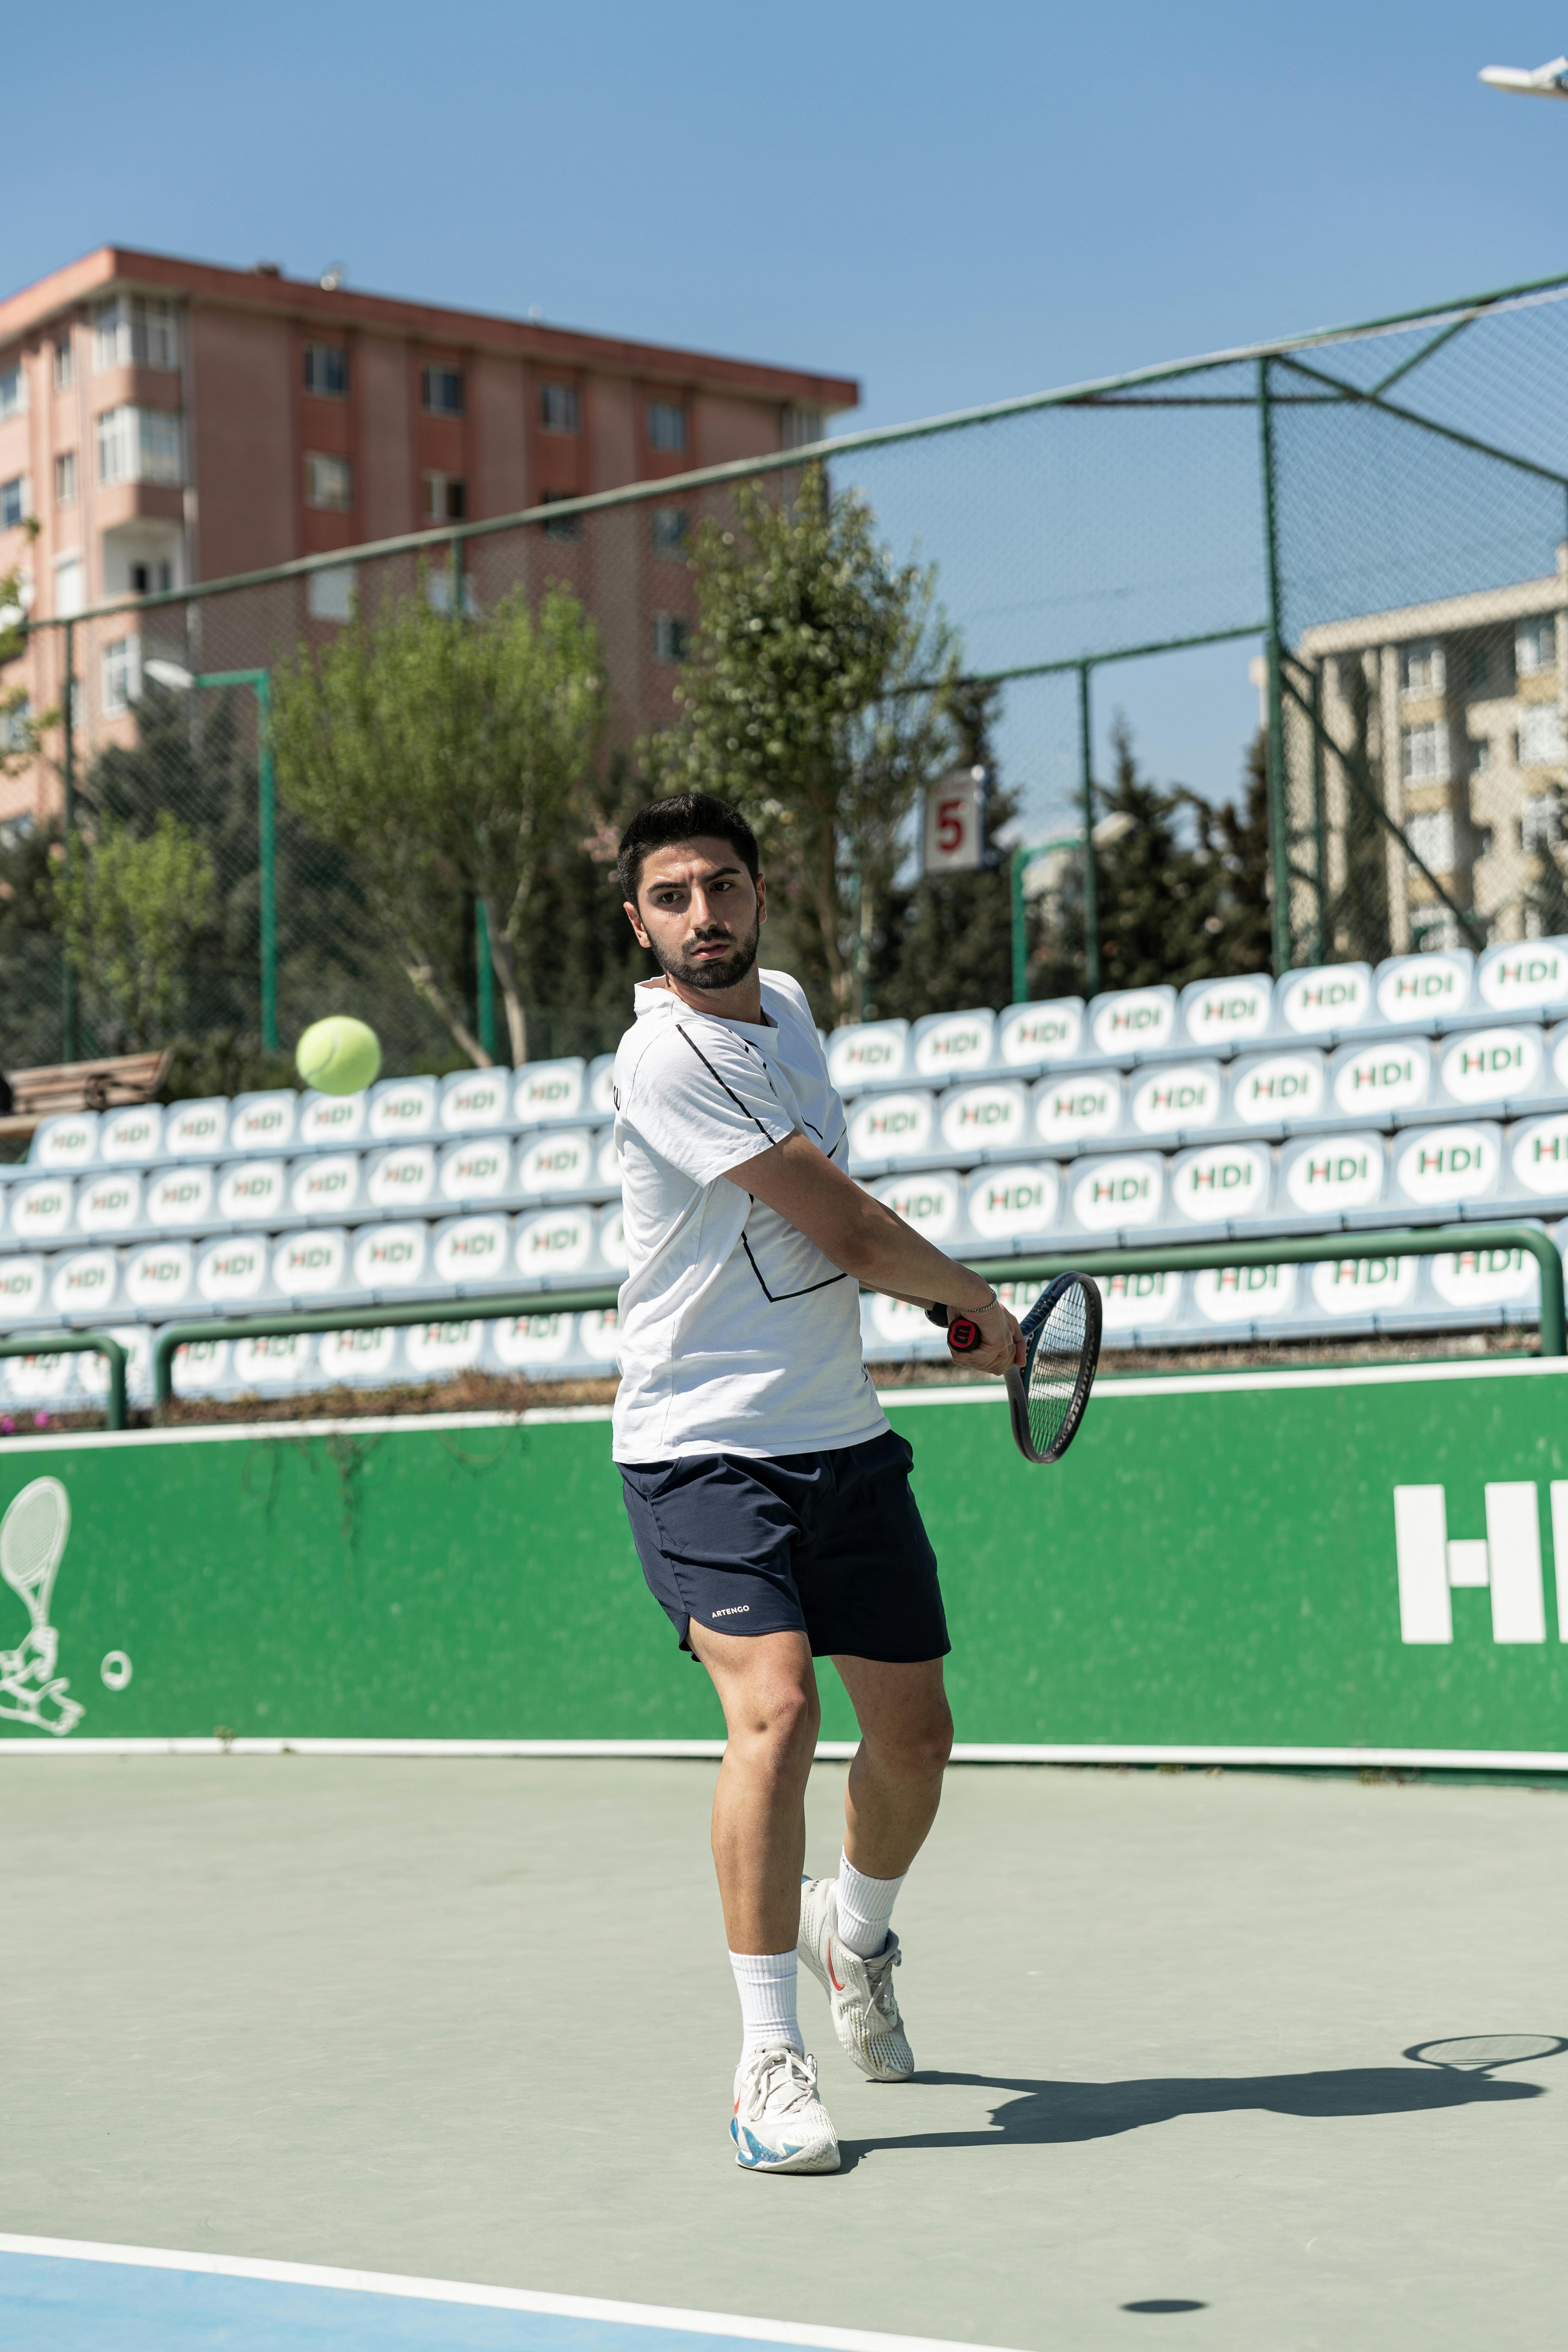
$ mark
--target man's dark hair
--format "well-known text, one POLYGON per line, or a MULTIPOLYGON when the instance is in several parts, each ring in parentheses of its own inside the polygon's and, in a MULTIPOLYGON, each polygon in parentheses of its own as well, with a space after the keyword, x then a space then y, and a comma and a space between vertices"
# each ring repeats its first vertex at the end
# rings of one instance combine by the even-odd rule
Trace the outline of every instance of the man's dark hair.
POLYGON ((649 803, 634 817, 621 838, 617 856, 617 873, 624 898, 636 906, 643 865, 650 852, 703 836, 721 838, 733 846, 754 883, 761 868, 758 844, 752 829, 735 807, 708 793, 693 793, 668 796, 649 803))

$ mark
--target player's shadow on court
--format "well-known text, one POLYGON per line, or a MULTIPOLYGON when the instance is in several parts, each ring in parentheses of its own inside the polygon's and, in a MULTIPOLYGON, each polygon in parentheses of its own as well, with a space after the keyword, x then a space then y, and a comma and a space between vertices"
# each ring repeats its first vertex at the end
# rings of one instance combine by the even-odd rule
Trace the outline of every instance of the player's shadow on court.
POLYGON ((911 2080, 919 2085, 994 2089, 1021 2095, 993 2108, 990 2128, 893 2135, 841 2143, 845 2167, 874 2150, 1038 2146, 1089 2141, 1194 2115, 1258 2110, 1309 2119, 1417 2114, 1464 2105, 1532 2099, 1542 2094, 1542 2084, 1409 2066, 1335 2069, 1257 2076, 1141 2078, 1100 2083, 996 2077, 928 2070, 917 2072, 911 2080))

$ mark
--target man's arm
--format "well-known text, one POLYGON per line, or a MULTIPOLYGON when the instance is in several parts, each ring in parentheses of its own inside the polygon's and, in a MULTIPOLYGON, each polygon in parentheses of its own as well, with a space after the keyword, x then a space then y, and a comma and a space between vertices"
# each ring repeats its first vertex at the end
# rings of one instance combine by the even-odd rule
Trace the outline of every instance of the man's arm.
POLYGON ((940 1304, 965 1314, 978 1325, 984 1343, 966 1359, 979 1369, 999 1374, 1025 1359, 1016 1320, 999 1304, 984 1278, 944 1255, 836 1166, 804 1133, 798 1131, 727 1172, 728 1180, 773 1209, 803 1233, 835 1264, 871 1289, 925 1306, 940 1304))

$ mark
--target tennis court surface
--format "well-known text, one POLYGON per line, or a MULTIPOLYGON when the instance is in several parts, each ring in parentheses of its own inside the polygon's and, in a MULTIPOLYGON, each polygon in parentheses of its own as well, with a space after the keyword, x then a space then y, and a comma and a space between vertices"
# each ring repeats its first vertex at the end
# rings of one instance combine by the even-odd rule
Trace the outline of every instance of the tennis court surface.
MULTIPOLYGON (((684 1761, 108 1758, 61 1753, 2 1758, 7 1922, 0 2154, 0 2337, 11 2352, 260 2352, 295 2346, 465 2352, 659 2352, 729 2340, 846 2345, 846 2330, 1059 2352, 1163 2339, 1252 2352, 1548 2343, 1561 2332, 1560 2210, 1568 2168, 1568 1809, 1556 1792, 1257 1775, 961 1767, 899 1912, 908 1958, 899 1986, 921 2072, 909 2087, 867 2084, 838 2053, 813 1985, 802 2011, 846 2155, 837 2177, 759 2179, 733 2166, 725 2125, 738 2025, 705 1842, 713 1766, 684 1761), (1477 2050, 1413 2050, 1501 2034, 1537 2054, 1479 2066, 1477 2050)), ((834 1866, 842 1766, 814 1775, 809 1868, 834 1866)))

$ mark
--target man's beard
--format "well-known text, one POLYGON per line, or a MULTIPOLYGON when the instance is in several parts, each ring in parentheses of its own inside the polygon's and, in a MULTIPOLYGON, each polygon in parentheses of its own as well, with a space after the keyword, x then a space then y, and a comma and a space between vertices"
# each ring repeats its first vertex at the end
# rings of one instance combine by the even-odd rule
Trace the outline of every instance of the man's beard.
MULTIPOLYGON (((669 960, 656 947, 654 951, 665 972, 685 985, 700 991, 723 991, 734 986, 751 971, 759 952, 760 918, 754 921, 749 939, 737 943, 730 955, 700 961, 689 961, 682 957, 669 960)), ((689 945, 698 945, 729 934, 712 930, 695 935, 689 945)))

